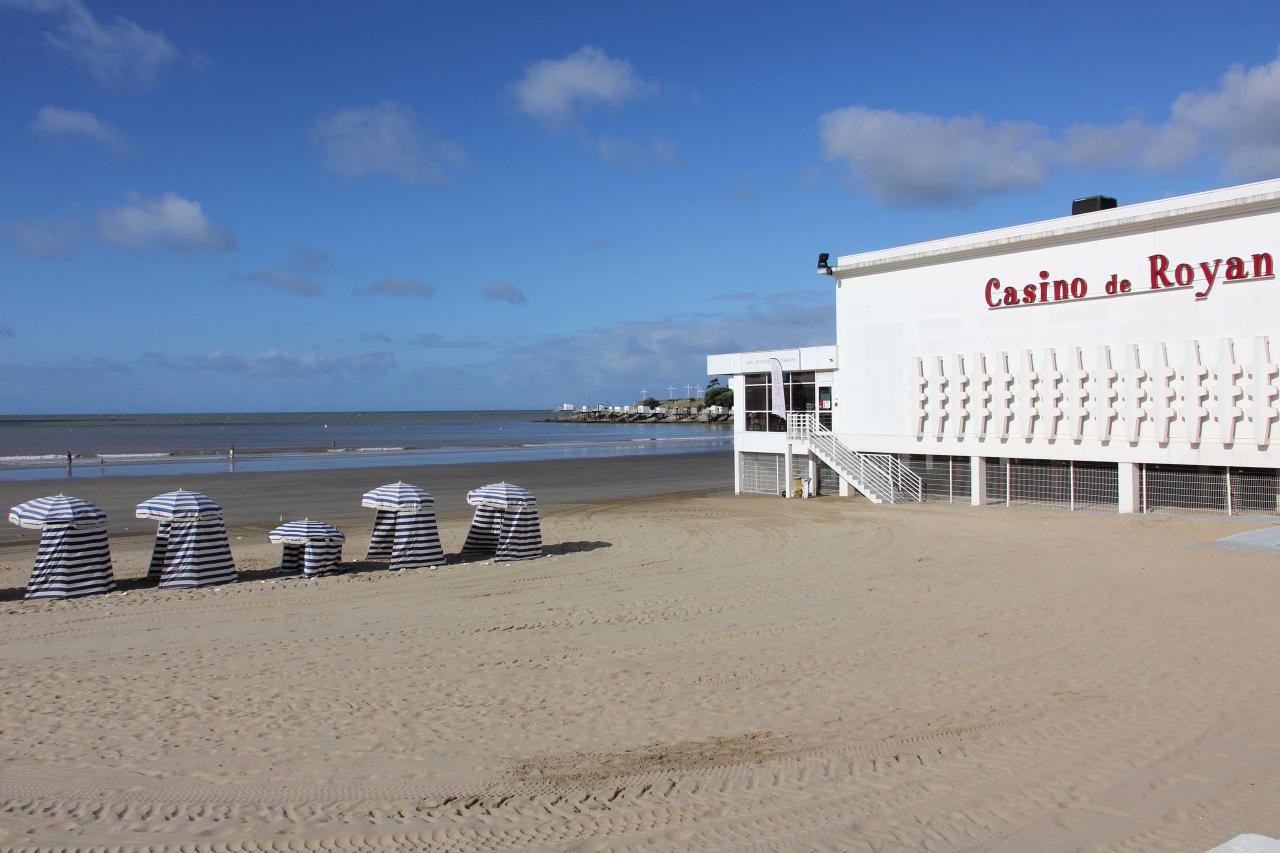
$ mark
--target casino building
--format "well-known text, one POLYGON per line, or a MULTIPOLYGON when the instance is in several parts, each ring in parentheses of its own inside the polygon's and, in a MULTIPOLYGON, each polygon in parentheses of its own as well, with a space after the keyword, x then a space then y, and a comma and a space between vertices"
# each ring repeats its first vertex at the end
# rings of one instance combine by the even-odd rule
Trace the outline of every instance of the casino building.
POLYGON ((1280 179, 1126 206, 1100 196, 1075 202, 1072 216, 990 231, 820 261, 819 273, 831 276, 836 290, 836 343, 828 346, 707 356, 708 374, 727 375, 735 396, 734 490, 787 495, 804 476, 821 492, 862 495, 875 502, 947 501, 977 504, 1047 503, 1078 511, 1280 514, 1280 367, 1280 289, 1274 273, 1280 253, 1280 179))

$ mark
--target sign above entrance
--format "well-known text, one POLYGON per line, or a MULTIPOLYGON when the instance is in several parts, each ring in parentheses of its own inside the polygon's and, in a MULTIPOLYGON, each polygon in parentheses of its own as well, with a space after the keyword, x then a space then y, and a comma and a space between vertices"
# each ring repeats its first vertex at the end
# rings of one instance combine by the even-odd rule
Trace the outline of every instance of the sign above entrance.
POLYGON ((801 362, 799 348, 789 350, 783 350, 747 353, 742 355, 742 372, 766 372, 770 370, 771 364, 771 359, 776 359, 784 370, 799 370, 801 362))
POLYGON ((1164 254, 1152 254, 1147 259, 1148 269, 1146 279, 1135 282, 1114 272, 1101 286, 1092 287, 1084 277, 1051 279, 1050 271, 1039 270, 1038 280, 1022 285, 1003 284, 999 278, 991 277, 985 284, 984 297, 989 310, 1003 310, 1011 308, 1092 300, 1189 289, 1197 301, 1207 300, 1217 283, 1241 283, 1262 280, 1275 280, 1272 254, 1263 252, 1246 257, 1234 256, 1206 261, 1185 262, 1172 260, 1164 254))

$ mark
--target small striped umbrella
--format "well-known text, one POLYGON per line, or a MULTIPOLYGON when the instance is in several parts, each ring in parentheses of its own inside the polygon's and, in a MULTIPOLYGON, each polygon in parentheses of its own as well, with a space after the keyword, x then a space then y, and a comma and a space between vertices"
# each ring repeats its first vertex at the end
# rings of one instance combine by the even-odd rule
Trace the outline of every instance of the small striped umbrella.
POLYGON ((422 488, 402 482, 397 482, 381 486, 363 495, 362 502, 363 507, 396 512, 406 512, 413 513, 434 508, 434 501, 431 495, 422 488))
POLYGON ((289 522, 279 526, 268 533, 269 540, 274 543, 293 544, 305 544, 310 541, 317 540, 335 540, 339 542, 345 542, 345 535, 336 528, 331 525, 318 521, 303 519, 289 522))
POLYGON ((176 519, 213 519, 222 517, 222 508, 208 497, 202 493, 181 489, 154 497, 137 505, 136 518, 169 521, 176 519))
POLYGON ((268 537, 272 542, 283 544, 283 550, 280 571, 287 573, 301 571, 306 577, 312 577, 335 574, 341 571, 341 552, 345 536, 335 527, 322 522, 304 519, 286 523, 269 532, 268 537))
POLYGON ((9 522, 27 529, 42 529, 46 524, 69 525, 78 529, 89 529, 103 526, 106 521, 106 513, 96 506, 82 499, 61 494, 28 501, 12 508, 9 515, 9 522))
POLYGON ((486 506, 504 509, 531 506, 535 505, 536 501, 532 493, 518 485, 502 482, 480 487, 470 491, 467 496, 467 502, 474 506, 486 506))

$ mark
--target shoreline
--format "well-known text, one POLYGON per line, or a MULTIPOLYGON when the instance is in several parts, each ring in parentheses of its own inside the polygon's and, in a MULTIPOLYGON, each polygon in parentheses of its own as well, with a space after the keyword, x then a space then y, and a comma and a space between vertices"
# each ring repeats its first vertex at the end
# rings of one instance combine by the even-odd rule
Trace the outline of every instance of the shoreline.
MULTIPOLYGON (((154 534, 154 524, 134 518, 134 505, 157 494, 180 488, 205 492, 223 507, 228 528, 307 517, 333 522, 372 522, 372 511, 360 507, 361 494, 383 483, 404 480, 424 487, 434 496, 439 517, 464 515, 470 511, 464 497, 471 488, 501 480, 516 482, 534 492, 541 507, 732 488, 731 452, 676 453, 637 457, 461 463, 444 465, 406 465, 281 471, 193 474, 161 474, 130 477, 0 482, 0 508, 6 509, 41 495, 68 492, 98 505, 107 512, 110 535, 154 534)), ((34 547, 38 537, 11 524, 0 525, 0 547, 26 544, 34 547)))

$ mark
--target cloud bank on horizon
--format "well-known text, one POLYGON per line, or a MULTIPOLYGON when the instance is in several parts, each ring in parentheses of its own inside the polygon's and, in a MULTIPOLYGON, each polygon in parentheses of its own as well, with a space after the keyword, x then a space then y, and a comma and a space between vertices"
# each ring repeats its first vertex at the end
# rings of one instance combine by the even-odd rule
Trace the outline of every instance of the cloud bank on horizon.
POLYGON ((1053 170, 1071 167, 1172 171, 1205 154, 1218 162, 1225 176, 1243 181, 1280 175, 1280 62, 1280 58, 1254 68, 1231 67, 1214 87, 1180 93, 1172 102, 1167 120, 1153 124, 1134 119, 1114 124, 1075 123, 1056 135, 1034 121, 990 121, 980 116, 941 116, 856 105, 828 111, 818 119, 825 157, 843 163, 857 182, 881 201, 895 205, 922 205, 970 201, 982 195, 1041 186, 1053 170))
MULTIPOLYGON (((667 17, 619 7, 585 21, 554 9, 507 9, 508 22, 483 22, 460 6, 367 17, 317 18, 309 38, 283 51, 269 36, 287 26, 288 9, 264 7, 261 31, 244 32, 217 6, 188 21, 164 6, 116 11, 104 0, 0 0, 0 51, 23 81, 0 116, 0 147, 16 180, 0 202, 1 283, 14 292, 0 330, 0 391, 18 408, 207 407, 305 407, 320 394, 348 408, 394 407, 422 392, 433 407, 539 405, 582 397, 627 399, 642 385, 701 378, 707 353, 827 343, 834 337, 832 293, 810 277, 813 251, 870 248, 1042 217, 1045 204, 1098 181, 1157 196, 1280 175, 1280 56, 1262 23, 1250 48, 1206 36, 1197 58, 1126 87, 1100 71, 1090 84, 1022 62, 1024 82, 949 54, 996 25, 989 21, 911 21, 938 37, 933 68, 911 59, 896 12, 865 12, 863 46, 837 63, 813 54, 808 23, 782 9, 757 19, 681 7, 667 17), (26 330, 64 304, 94 305, 93 317, 73 315, 38 337, 26 330), (37 389, 13 376, 57 376, 63 390, 37 389), (174 375, 192 376, 178 397, 170 396, 174 375)), ((1019 21, 1007 21, 1000 44, 1020 45, 1019 21)), ((1194 39, 1171 20, 1158 37, 1194 39)), ((1132 32, 1104 34, 1115 54, 1132 32)))

